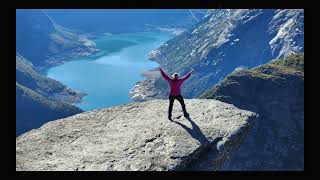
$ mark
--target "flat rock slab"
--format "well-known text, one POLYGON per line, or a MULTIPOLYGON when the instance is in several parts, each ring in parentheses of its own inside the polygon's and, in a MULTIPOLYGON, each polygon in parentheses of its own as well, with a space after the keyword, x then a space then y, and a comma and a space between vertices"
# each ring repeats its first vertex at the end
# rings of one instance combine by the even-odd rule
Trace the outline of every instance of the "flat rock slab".
POLYGON ((124 105, 104 109, 85 112, 66 118, 49 122, 38 129, 32 130, 16 138, 16 170, 42 170, 46 171, 57 170, 77 171, 84 170, 102 171, 115 170, 120 171, 153 170, 219 170, 223 164, 239 147, 245 138, 252 124, 257 117, 255 113, 239 109, 232 105, 215 100, 207 99, 186 99, 185 103, 191 118, 184 118, 179 102, 175 100, 173 110, 173 122, 167 119, 168 100, 155 100, 124 105))

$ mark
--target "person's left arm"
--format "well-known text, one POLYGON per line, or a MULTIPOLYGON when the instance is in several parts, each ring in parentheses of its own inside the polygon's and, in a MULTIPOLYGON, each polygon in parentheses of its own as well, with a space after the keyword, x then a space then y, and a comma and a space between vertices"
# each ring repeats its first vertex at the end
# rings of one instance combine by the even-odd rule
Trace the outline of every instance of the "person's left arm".
POLYGON ((187 75, 182 78, 181 77, 182 81, 183 81, 187 80, 191 75, 193 71, 192 69, 187 75))

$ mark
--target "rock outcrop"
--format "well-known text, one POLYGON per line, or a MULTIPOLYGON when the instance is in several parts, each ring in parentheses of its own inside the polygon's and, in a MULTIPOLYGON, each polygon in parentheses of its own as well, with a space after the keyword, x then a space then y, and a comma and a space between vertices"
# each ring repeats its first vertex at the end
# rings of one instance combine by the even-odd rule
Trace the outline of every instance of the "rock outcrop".
POLYGON ((201 95, 202 98, 211 98, 232 104, 239 108, 255 112, 259 114, 259 120, 254 125, 244 143, 230 161, 224 165, 223 170, 304 170, 304 54, 296 54, 283 59, 279 59, 252 69, 246 69, 235 71, 210 90, 201 95))
POLYGON ((180 105, 176 102, 173 109, 173 122, 167 119, 168 102, 164 100, 155 100, 139 103, 135 103, 81 113, 67 118, 49 122, 38 129, 32 130, 16 138, 16 170, 68 170, 72 171, 89 170, 116 170, 120 171, 125 170, 213 170, 219 170, 227 159, 239 148, 257 117, 255 113, 239 109, 232 105, 215 100, 203 99, 187 99, 186 104, 191 118, 183 118, 180 105))

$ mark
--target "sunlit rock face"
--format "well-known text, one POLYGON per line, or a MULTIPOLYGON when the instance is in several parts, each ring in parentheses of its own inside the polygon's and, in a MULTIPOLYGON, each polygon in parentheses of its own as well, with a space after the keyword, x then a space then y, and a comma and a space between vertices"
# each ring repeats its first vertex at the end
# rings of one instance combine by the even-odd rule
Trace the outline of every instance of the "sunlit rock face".
POLYGON ((67 118, 49 122, 40 128, 28 132, 16 138, 16 170, 68 170, 72 171, 83 170, 112 170, 121 171, 128 170, 132 171, 141 170, 163 171, 174 170, 219 170, 225 162, 241 145, 250 129, 257 119, 257 114, 239 109, 232 105, 215 100, 203 99, 185 99, 186 105, 190 118, 184 118, 179 104, 175 104, 173 110, 173 122, 167 119, 168 102, 164 100, 155 100, 130 104, 104 109, 85 112, 67 118))

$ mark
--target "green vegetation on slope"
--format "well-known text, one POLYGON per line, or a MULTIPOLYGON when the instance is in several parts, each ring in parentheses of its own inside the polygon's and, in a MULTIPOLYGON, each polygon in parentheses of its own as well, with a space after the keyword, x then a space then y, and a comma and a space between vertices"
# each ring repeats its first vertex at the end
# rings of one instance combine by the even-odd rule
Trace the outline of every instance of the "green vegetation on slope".
POLYGON ((248 93, 251 92, 251 95, 267 91, 268 89, 263 89, 264 85, 267 85, 271 87, 271 83, 272 84, 283 87, 288 84, 292 85, 295 80, 304 81, 304 54, 293 54, 284 59, 273 60, 269 63, 262 65, 252 69, 247 69, 235 71, 233 72, 211 89, 205 92, 198 97, 203 98, 211 98, 218 99, 222 100, 227 97, 233 98, 243 96, 244 97, 243 102, 250 96, 248 93), (248 89, 246 93, 245 90, 241 91, 239 88, 244 89, 248 89), (259 88, 262 91, 258 91, 259 88), (247 86, 244 85, 247 84, 247 86))
POLYGON ((69 114, 82 112, 82 110, 81 109, 71 105, 58 101, 49 100, 49 99, 32 90, 28 88, 23 86, 20 84, 16 82, 16 86, 18 92, 19 91, 16 95, 21 95, 22 100, 26 100, 28 99, 37 102, 39 105, 48 107, 48 109, 53 111, 69 114))
POLYGON ((18 135, 22 133, 31 129, 40 127, 44 123, 48 121, 66 117, 82 112, 84 112, 79 108, 62 102, 50 100, 36 92, 16 82, 16 134, 18 135))
POLYGON ((48 78, 38 73, 30 62, 17 53, 16 56, 16 81, 22 85, 34 90, 39 93, 43 95, 48 96, 53 93, 63 91, 66 87, 58 81, 48 78))
POLYGON ((77 107, 55 100, 57 99, 61 100, 61 98, 56 98, 55 95, 61 95, 57 97, 63 97, 66 99, 68 98, 72 100, 78 98, 79 94, 69 89, 58 81, 48 78, 38 73, 33 66, 27 59, 23 58, 20 54, 16 53, 16 134, 19 135, 31 129, 40 127, 43 124, 48 121, 66 117, 75 114, 82 112, 82 110, 77 107))

